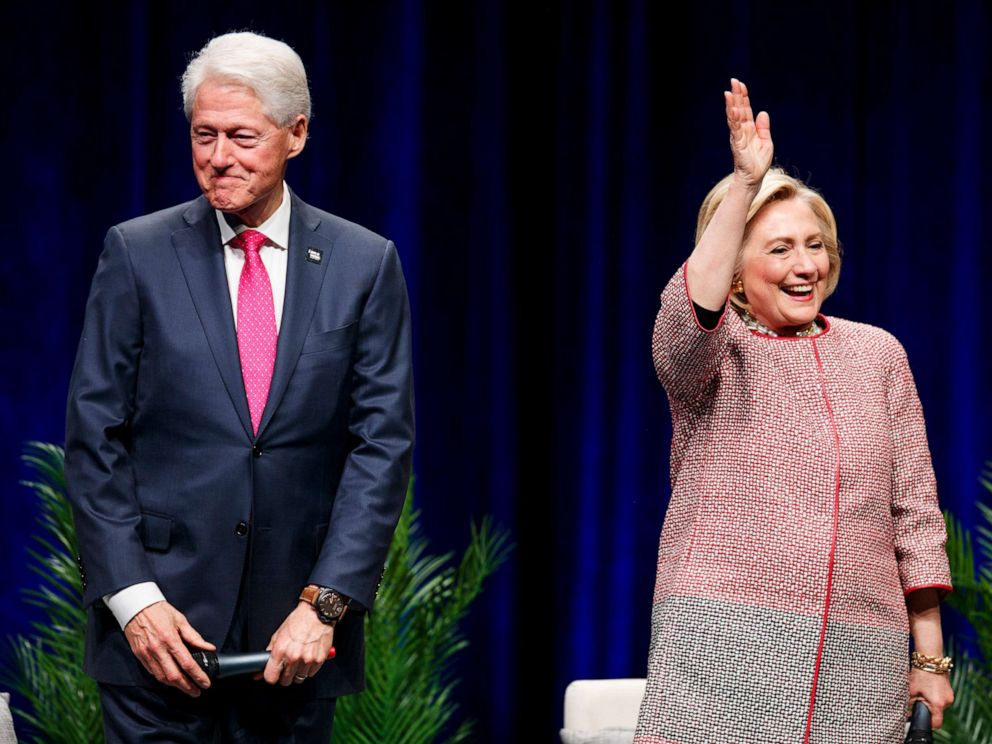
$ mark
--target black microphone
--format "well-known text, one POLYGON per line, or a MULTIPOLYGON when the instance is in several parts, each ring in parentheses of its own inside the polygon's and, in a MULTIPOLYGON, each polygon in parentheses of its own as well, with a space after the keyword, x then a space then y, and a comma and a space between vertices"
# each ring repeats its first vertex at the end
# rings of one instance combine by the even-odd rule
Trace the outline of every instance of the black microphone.
POLYGON ((191 655, 200 668, 204 670, 208 677, 212 681, 232 676, 250 673, 261 672, 265 667, 270 655, 268 651, 248 653, 226 653, 218 654, 213 652, 195 651, 191 655))
MULTIPOLYGON (((242 653, 217 653, 205 651, 191 651, 191 655, 199 667, 204 670, 208 677, 212 681, 238 675, 263 671, 270 656, 269 651, 242 653)), ((328 654, 328 661, 336 656, 336 649, 332 645, 328 654)))
POLYGON ((931 725, 931 713, 929 709, 923 701, 917 700, 914 705, 910 720, 909 728, 905 740, 905 744, 933 744, 933 739, 931 725))

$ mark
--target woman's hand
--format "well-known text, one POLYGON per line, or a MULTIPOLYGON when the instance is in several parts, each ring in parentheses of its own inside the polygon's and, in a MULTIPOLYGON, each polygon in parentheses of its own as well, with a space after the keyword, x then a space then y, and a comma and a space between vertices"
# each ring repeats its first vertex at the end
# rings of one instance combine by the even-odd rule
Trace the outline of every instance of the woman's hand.
POLYGON ((767 112, 761 111, 755 119, 750 103, 747 86, 742 82, 732 77, 730 91, 724 92, 731 149, 734 160, 734 172, 744 185, 751 188, 758 188, 772 161, 774 149, 770 131, 770 120, 767 112))
MULTIPOLYGON (((926 587, 911 592, 906 597, 909 626, 915 649, 925 655, 939 658, 944 655, 940 611, 940 594, 936 588, 926 587)), ((913 667, 910 671, 909 682, 909 694, 911 703, 916 700, 923 700, 931 710, 933 729, 939 728, 942 724, 944 709, 952 704, 954 697, 948 675, 930 672, 913 667)))
POLYGON ((909 684, 909 692, 911 705, 915 700, 923 700, 931 711, 932 723, 932 728, 937 729, 941 727, 943 720, 943 711, 952 704, 954 697, 948 675, 944 674, 937 674, 914 668, 910 671, 909 684))

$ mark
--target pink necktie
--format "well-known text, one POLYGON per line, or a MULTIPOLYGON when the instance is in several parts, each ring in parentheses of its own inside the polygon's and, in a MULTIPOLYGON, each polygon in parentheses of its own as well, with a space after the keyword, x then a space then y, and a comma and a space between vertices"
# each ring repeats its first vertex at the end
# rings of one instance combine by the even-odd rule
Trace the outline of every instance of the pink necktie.
POLYGON ((240 277, 237 304, 237 338, 243 378, 254 433, 257 433, 269 391, 276 354, 277 340, 273 297, 270 279, 258 251, 266 241, 266 236, 256 230, 244 230, 231 241, 231 245, 244 251, 245 261, 240 277))

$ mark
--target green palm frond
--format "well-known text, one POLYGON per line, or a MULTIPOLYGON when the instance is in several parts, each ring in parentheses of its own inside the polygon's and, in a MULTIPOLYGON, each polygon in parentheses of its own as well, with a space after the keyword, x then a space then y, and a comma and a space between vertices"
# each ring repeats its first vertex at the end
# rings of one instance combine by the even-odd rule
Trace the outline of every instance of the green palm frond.
MULTIPOLYGON (((944 726, 935 736, 935 740, 960 744, 992 744, 992 608, 992 505, 977 503, 982 521, 975 529, 975 537, 949 513, 945 513, 948 535, 947 550, 954 590, 947 599, 947 604, 962 616, 970 627, 971 633, 967 639, 951 639, 949 645, 957 661, 952 680, 955 692, 955 704, 946 712, 944 726), (963 651, 969 641, 977 650, 977 654, 970 655, 963 651)), ((979 479, 983 487, 992 495, 992 462, 979 479)))
MULTIPOLYGON (((418 525, 419 511, 414 509, 411 485, 386 563, 385 578, 372 615, 366 618, 366 692, 340 700, 337 707, 334 741, 346 744, 369 744, 387 741, 397 744, 417 744, 435 741, 453 726, 457 708, 453 695, 458 684, 451 671, 452 658, 469 644, 458 628, 489 576, 507 559, 511 548, 507 531, 495 528, 490 518, 470 527, 470 542, 456 567, 453 554, 429 555, 418 525)), ((472 721, 462 721, 447 739, 455 744, 471 740, 472 721)))
POLYGON ((981 663, 960 652, 956 645, 952 643, 949 647, 949 653, 957 659, 951 680, 955 693, 955 704, 946 712, 943 727, 935 733, 935 741, 950 742, 957 744, 992 744, 992 688, 989 675, 981 663))
POLYGON ((97 744, 103 741, 102 724, 96 683, 82 672, 86 615, 82 607, 82 585, 75 558, 77 552, 71 509, 65 493, 64 456, 62 449, 54 445, 30 442, 23 458, 35 473, 36 479, 23 483, 38 497, 40 533, 35 535, 29 553, 29 569, 41 579, 40 586, 25 591, 26 601, 41 610, 42 620, 32 623, 33 634, 29 637, 18 636, 10 640, 11 669, 4 669, 3 680, 28 703, 28 710, 17 709, 16 713, 31 731, 22 740, 57 744, 97 744))

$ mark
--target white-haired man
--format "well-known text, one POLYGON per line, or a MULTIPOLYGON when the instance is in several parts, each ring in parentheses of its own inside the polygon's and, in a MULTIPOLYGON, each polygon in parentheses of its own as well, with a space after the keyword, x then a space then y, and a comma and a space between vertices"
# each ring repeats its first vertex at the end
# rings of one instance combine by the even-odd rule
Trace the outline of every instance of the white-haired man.
POLYGON ((249 32, 215 37, 190 63, 181 83, 201 198, 111 227, 92 285, 67 408, 66 475, 77 527, 85 603, 89 612, 85 669, 99 682, 108 742, 328 741, 336 697, 361 690, 364 678, 362 610, 371 607, 409 476, 413 429, 410 317, 405 285, 394 245, 384 238, 302 202, 283 182, 287 165, 306 145, 311 102, 300 56, 283 43, 249 32), (272 651, 262 679, 232 678, 211 684, 188 650, 272 651))

